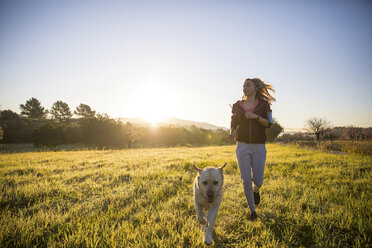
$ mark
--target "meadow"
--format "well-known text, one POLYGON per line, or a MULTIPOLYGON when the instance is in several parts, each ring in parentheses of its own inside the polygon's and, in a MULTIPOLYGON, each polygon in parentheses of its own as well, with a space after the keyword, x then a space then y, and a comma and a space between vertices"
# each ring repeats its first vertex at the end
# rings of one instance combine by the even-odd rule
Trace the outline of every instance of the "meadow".
POLYGON ((324 151, 339 153, 366 155, 372 156, 372 141, 350 141, 338 140, 332 141, 326 140, 328 141, 322 141, 318 142, 314 141, 299 141, 285 142, 285 144, 297 145, 298 146, 303 147, 307 147, 313 149, 318 149, 324 151))
POLYGON ((192 195, 192 185, 196 172, 193 167, 219 166, 226 162, 223 200, 216 221, 213 247, 372 247, 372 157, 355 154, 335 154, 287 145, 267 144, 268 153, 264 184, 261 190, 261 203, 256 209, 260 219, 251 223, 235 156, 235 146, 162 148, 115 150, 73 150, 52 152, 48 151, 32 152, 12 147, 0 153, 0 185, 1 189, 0 214, 0 247, 203 247, 203 231, 196 219, 192 195))

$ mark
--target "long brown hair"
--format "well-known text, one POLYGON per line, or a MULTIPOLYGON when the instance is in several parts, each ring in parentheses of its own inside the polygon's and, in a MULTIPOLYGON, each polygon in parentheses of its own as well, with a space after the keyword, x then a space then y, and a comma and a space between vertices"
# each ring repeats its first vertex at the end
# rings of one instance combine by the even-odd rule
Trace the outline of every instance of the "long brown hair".
MULTIPOLYGON (((267 101, 270 105, 276 100, 269 92, 269 90, 274 93, 275 91, 272 85, 269 84, 265 82, 261 79, 257 78, 248 78, 243 82, 251 81, 253 82, 257 91, 256 94, 256 98, 261 99, 267 101)), ((246 97, 244 94, 243 99, 246 97)))

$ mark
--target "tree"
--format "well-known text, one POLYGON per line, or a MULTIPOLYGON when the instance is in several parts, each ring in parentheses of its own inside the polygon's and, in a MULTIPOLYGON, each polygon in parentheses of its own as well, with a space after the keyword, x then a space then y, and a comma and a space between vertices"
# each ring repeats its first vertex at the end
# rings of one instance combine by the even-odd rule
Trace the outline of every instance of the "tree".
POLYGON ((10 110, 5 110, 0 112, 0 120, 16 120, 20 119, 20 117, 17 113, 10 110))
POLYGON ((94 118, 96 112, 92 110, 91 110, 90 106, 89 106, 85 104, 80 104, 76 109, 74 112, 74 114, 80 116, 82 118, 94 118))
POLYGON ((372 138, 372 129, 371 127, 369 128, 364 128, 363 131, 363 135, 364 139, 369 140, 372 138))
POLYGON ((322 136, 322 139, 327 140, 328 140, 332 141, 337 139, 341 137, 341 136, 337 131, 337 129, 333 128, 328 128, 324 130, 321 136, 322 136))
POLYGON ((286 133, 285 133, 276 139, 278 141, 288 143, 288 142, 303 141, 312 141, 313 139, 313 137, 312 137, 307 134, 299 132, 297 132, 292 134, 286 133))
POLYGON ((56 151, 57 147, 60 145, 64 144, 66 139, 66 128, 62 126, 57 126, 53 125, 49 122, 44 125, 38 128, 33 130, 32 135, 32 140, 34 145, 36 146, 43 147, 47 147, 55 151, 56 151))
POLYGON ((32 98, 28 100, 25 105, 21 104, 20 107, 21 111, 21 115, 25 116, 33 120, 38 120, 45 119, 48 113, 48 109, 47 111, 43 106, 42 108, 40 101, 35 98, 32 98))
POLYGON ((271 127, 266 129, 266 131, 267 141, 270 142, 274 141, 278 136, 284 129, 277 121, 278 120, 274 119, 274 123, 271 127))
POLYGON ((350 126, 352 127, 347 127, 344 129, 343 136, 346 140, 352 140, 356 141, 364 139, 363 138, 363 129, 359 127, 354 127, 350 126))
POLYGON ((72 116, 72 114, 69 107, 67 103, 60 101, 58 101, 53 104, 53 105, 50 112, 53 117, 54 118, 60 121, 62 121, 70 119, 72 116))
POLYGON ((305 128, 308 132, 316 135, 317 142, 319 141, 320 137, 320 136, 324 131, 330 125, 329 121, 324 118, 320 118, 314 117, 309 119, 308 119, 305 124, 305 128))
POLYGON ((133 143, 137 141, 138 139, 138 132, 137 134, 136 130, 133 125, 129 122, 127 122, 124 126, 124 132, 126 137, 127 143, 127 147, 130 148, 132 147, 133 143))
POLYGON ((27 139, 29 132, 26 127, 27 125, 25 124, 29 124, 31 123, 24 120, 16 113, 10 110, 5 110, 1 112, 0 113, 0 128, 2 131, 2 143, 10 143, 21 142, 25 143, 27 139))
POLYGON ((110 118, 107 114, 99 114, 94 118, 90 118, 83 122, 81 126, 82 130, 82 136, 84 143, 97 145, 102 148, 108 146, 121 147, 125 147, 127 144, 127 138, 125 133, 123 124, 119 121, 114 121, 116 120, 110 118))

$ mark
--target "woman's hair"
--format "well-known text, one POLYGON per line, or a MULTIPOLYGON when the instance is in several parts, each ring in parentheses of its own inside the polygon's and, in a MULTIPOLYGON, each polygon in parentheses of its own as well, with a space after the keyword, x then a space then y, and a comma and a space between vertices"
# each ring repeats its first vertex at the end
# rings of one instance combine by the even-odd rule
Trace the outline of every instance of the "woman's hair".
MULTIPOLYGON (((277 101, 276 100, 269 92, 269 90, 273 92, 274 93, 275 91, 272 85, 266 83, 262 80, 258 78, 248 78, 243 82, 251 81, 253 82, 257 91, 256 94, 256 98, 261 99, 266 101, 271 105, 273 101, 277 101)), ((243 95, 243 99, 247 98, 245 97, 247 96, 243 95)))

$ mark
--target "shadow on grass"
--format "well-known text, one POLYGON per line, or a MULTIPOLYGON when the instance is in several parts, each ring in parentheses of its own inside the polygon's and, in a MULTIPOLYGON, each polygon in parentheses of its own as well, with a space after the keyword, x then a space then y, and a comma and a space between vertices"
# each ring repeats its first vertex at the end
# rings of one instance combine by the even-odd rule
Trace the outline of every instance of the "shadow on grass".
POLYGON ((314 235, 314 230, 312 230, 312 226, 308 224, 304 223, 296 223, 295 219, 282 217, 270 212, 264 212, 261 217, 261 221, 265 226, 265 227, 273 232, 275 239, 288 246, 299 246, 310 247, 315 245, 316 243, 314 235), (289 227, 289 233, 287 232, 289 227))
POLYGON ((213 245, 209 246, 205 245, 205 247, 216 247, 223 248, 221 247, 225 248, 236 247, 236 244, 226 244, 224 240, 219 238, 219 235, 216 234, 214 230, 212 234, 213 245))
MULTIPOLYGON (((278 216, 274 213, 264 212, 261 217, 261 222, 265 225, 266 229, 271 230, 276 240, 288 247, 310 247, 317 246, 319 241, 316 237, 316 231, 317 225, 312 225, 308 223, 299 221, 294 218, 289 217, 278 216)), ((325 219, 323 223, 324 224, 326 233, 324 233, 325 237, 325 243, 327 238, 329 246, 333 242, 339 245, 347 247, 350 247, 354 245, 354 240, 358 235, 358 230, 348 230, 338 227, 331 223, 326 223, 325 219), (334 241, 328 240, 330 239, 334 241)))
MULTIPOLYGON (((0 144, 0 154, 24 153, 31 152, 46 152, 55 151, 48 148, 42 148, 35 146, 31 143, 28 143, 24 144, 0 144)), ((58 147, 57 147, 56 151, 75 151, 94 150, 117 149, 124 149, 122 148, 113 148, 99 147, 94 145, 76 144, 71 144, 67 145, 62 145, 58 147)))

